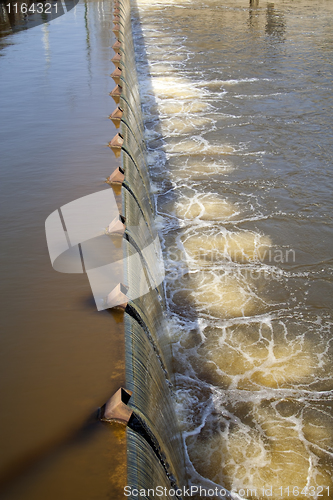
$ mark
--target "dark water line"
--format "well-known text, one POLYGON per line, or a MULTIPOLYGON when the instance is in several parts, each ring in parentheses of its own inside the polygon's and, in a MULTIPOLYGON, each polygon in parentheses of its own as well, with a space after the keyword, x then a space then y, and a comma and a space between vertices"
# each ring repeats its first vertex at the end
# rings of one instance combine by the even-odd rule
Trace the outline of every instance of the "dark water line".
MULTIPOLYGON (((128 427, 135 432, 141 436, 147 443, 153 451, 158 459, 164 470, 167 477, 170 482, 170 487, 176 490, 180 490, 176 482, 176 478, 172 474, 169 469, 170 468, 169 464, 165 461, 165 457, 156 438, 145 422, 140 417, 140 416, 133 413, 128 423, 128 427)), ((175 498, 179 499, 182 497, 175 495, 175 498)))
POLYGON ((91 56, 90 37, 89 25, 88 14, 88 4, 86 0, 84 2, 85 8, 84 15, 86 34, 87 54, 88 65, 88 69, 90 77, 91 77, 91 56))
POLYGON ((126 308, 126 312, 139 324, 146 334, 149 341, 153 347, 154 350, 157 358, 165 375, 167 381, 170 383, 168 377, 168 373, 161 357, 158 347, 155 342, 149 331, 149 330, 138 312, 132 305, 128 304, 126 308))

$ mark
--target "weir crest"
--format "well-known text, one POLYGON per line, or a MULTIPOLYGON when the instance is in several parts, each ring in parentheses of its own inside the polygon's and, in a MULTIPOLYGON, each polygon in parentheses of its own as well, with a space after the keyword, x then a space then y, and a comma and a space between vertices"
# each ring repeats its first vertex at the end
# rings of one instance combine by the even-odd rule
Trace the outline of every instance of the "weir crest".
MULTIPOLYGON (((183 443, 176 416, 172 394, 173 390, 172 354, 166 325, 165 296, 160 277, 162 265, 159 245, 155 243, 158 239, 154 218, 155 214, 154 202, 151 193, 143 124, 131 24, 131 6, 129 0, 123 0, 115 5, 117 12, 117 23, 113 29, 118 41, 114 45, 115 55, 112 60, 117 68, 111 75, 117 86, 110 94, 118 106, 110 117, 120 131, 108 145, 121 161, 121 165, 107 181, 118 195, 121 187, 122 201, 122 211, 125 228, 123 240, 125 282, 136 298, 125 300, 126 390, 133 393, 126 404, 132 412, 127 424, 127 485, 131 488, 150 490, 162 487, 167 490, 183 488, 186 484, 183 443), (137 267, 138 260, 128 258, 135 254, 139 255, 144 274, 137 267), (149 290, 147 294, 143 282, 148 282, 149 290)), ((171 498, 167 493, 163 498, 171 498)))

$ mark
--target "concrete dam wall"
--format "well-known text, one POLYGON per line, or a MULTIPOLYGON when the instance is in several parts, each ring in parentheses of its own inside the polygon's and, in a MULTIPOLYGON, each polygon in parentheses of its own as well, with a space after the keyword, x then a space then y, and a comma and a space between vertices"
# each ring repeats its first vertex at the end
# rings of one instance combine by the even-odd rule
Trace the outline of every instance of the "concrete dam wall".
MULTIPOLYGON (((173 385, 172 354, 165 321, 165 299, 163 285, 163 265, 157 232, 154 221, 155 214, 154 201, 151 194, 142 116, 131 27, 131 6, 129 0, 122 0, 114 4, 114 31, 117 41, 114 45, 115 55, 113 59, 116 68, 112 75, 116 85, 111 94, 118 106, 110 117, 120 131, 108 145, 121 160, 121 165, 110 177, 108 181, 116 193, 122 193, 122 215, 119 222, 120 231, 123 235, 124 266, 123 281, 113 293, 110 304, 125 308, 126 382, 126 390, 132 393, 130 398, 123 390, 120 405, 124 411, 123 419, 127 424, 127 484, 132 488, 149 490, 158 487, 179 489, 185 485, 185 470, 183 444, 176 417, 172 397, 173 385), (124 408, 126 402, 128 410, 124 408)), ((108 404, 105 413, 107 419, 108 404)), ((170 498, 166 495, 160 498, 170 498)))

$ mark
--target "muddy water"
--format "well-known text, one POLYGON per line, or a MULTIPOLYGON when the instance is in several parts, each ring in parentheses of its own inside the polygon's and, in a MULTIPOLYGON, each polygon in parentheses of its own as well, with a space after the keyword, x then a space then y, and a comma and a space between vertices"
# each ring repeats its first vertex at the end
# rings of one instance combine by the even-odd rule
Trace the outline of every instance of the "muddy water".
POLYGON ((114 69, 111 59, 113 54, 112 5, 108 2, 92 2, 79 3, 75 9, 48 24, 12 34, 5 30, 0 52, 1 162, 1 314, 2 324, 0 340, 1 363, 1 478, 6 485, 2 498, 39 499, 116 498, 118 487, 112 475, 117 466, 117 482, 123 477, 124 462, 115 456, 115 446, 125 438, 96 423, 85 424, 93 412, 104 403, 123 381, 124 348, 121 322, 106 311, 97 312, 86 275, 57 273, 51 266, 46 243, 44 224, 48 215, 59 207, 80 197, 108 188, 104 181, 117 165, 107 144, 116 132, 108 117, 116 106, 108 94, 114 85, 109 75, 114 69))
POLYGON ((168 274, 166 282, 178 386, 178 413, 183 425, 191 480, 196 484, 208 479, 246 498, 332 498, 333 433, 332 408, 332 245, 333 241, 332 200, 332 92, 333 4, 328 1, 278 1, 274 3, 242 0, 198 1, 139 0, 136 22, 136 44, 150 153, 150 160, 168 274))

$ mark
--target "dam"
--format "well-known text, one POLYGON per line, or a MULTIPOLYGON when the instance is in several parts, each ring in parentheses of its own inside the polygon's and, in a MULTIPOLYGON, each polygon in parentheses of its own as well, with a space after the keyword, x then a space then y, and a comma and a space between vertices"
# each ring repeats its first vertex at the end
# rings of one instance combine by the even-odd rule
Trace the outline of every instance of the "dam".
POLYGON ((134 253, 139 252, 143 270, 153 277, 149 291, 144 286, 145 276, 139 271, 140 265, 137 260, 128 259, 126 265, 126 285, 129 297, 132 290, 138 289, 133 300, 129 299, 125 307, 126 387, 132 394, 128 404, 133 411, 132 417, 127 424, 127 485, 139 490, 155 490, 158 486, 180 492, 185 482, 185 466, 183 446, 172 398, 173 380, 172 354, 166 321, 165 298, 164 289, 162 285, 164 276, 159 270, 163 263, 161 259, 155 220, 155 204, 151 194, 139 88, 136 73, 135 55, 132 37, 130 2, 123 1, 115 4, 117 12, 114 30, 118 40, 114 46, 116 54, 113 60, 117 68, 112 75, 117 85, 111 94, 118 106, 111 120, 122 114, 119 123, 120 131, 110 143, 111 148, 117 155, 120 148, 121 160, 121 167, 108 181, 116 192, 121 184, 125 223, 124 244, 124 254, 130 257, 134 253), (145 250, 150 242, 154 242, 151 252, 145 254, 145 250), (133 415, 137 422, 133 426, 133 415))
MULTIPOLYGON (((192 498, 210 497, 243 499, 332 498, 332 382, 331 313, 332 308, 331 125, 331 55, 333 10, 330 2, 229 0, 201 2, 197 0, 120 0, 116 2, 81 2, 66 16, 42 27, 45 62, 38 75, 51 96, 59 85, 61 91, 54 102, 49 96, 50 116, 40 106, 40 134, 50 151, 43 155, 43 142, 33 151, 28 133, 23 146, 34 152, 37 167, 25 165, 29 190, 6 173, 16 204, 8 216, 8 254, 23 234, 15 216, 22 200, 36 218, 35 227, 25 213, 29 245, 11 256, 39 271, 39 278, 29 277, 31 299, 16 291, 7 270, 3 280, 25 313, 7 321, 5 330, 14 332, 11 341, 4 339, 4 353, 22 342, 27 346, 31 361, 18 354, 16 364, 5 358, 3 371, 10 374, 3 415, 5 487, 2 499, 77 499, 138 497, 151 498, 176 498, 187 498, 186 488, 194 486, 192 498), (53 272, 40 232, 44 220, 60 206, 65 229, 68 205, 92 196, 109 198, 112 193, 119 216, 108 215, 98 231, 99 248, 81 241, 77 254, 82 271, 53 272), (62 52, 60 22, 70 45, 85 56, 80 62, 62 52), (62 85, 72 77, 70 67, 77 68, 85 86, 62 85), (110 265, 112 253, 112 279, 102 280, 96 269, 110 265), (64 146, 52 145, 63 126, 72 143, 62 136, 64 146), (64 162, 46 169, 43 162, 53 154, 64 162), (51 139, 42 132, 60 114, 51 139), (63 64, 65 73, 57 80, 52 66, 58 56, 58 72, 63 64), (26 433, 20 424, 23 403, 26 409, 26 433), (43 269, 35 264, 32 254, 43 255, 43 269), (108 115, 110 120, 99 125, 96 115, 108 115), (42 251, 29 240, 34 233, 42 251), (50 374, 42 384, 40 374, 50 374), (106 137, 114 124, 114 135, 106 137)), ((14 35, 21 44, 38 49, 38 29, 14 35)), ((15 143, 6 132, 5 161, 13 162, 15 143)), ((3 48, 15 61, 15 40, 3 48)), ((18 125, 4 100, 7 123, 18 125)), ((34 103, 42 102, 43 86, 37 89, 34 103)), ((2 94, 16 97, 7 81, 2 94)), ((55 270, 62 271, 59 257, 51 261, 55 270)), ((27 77, 34 83, 31 67, 25 66, 27 77)))

